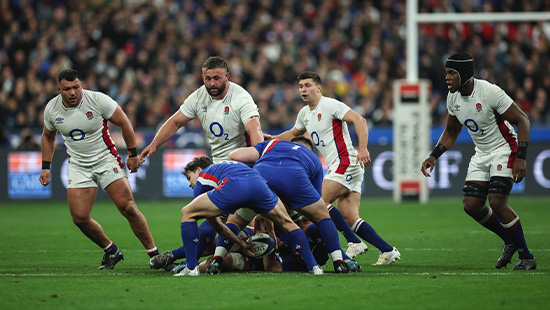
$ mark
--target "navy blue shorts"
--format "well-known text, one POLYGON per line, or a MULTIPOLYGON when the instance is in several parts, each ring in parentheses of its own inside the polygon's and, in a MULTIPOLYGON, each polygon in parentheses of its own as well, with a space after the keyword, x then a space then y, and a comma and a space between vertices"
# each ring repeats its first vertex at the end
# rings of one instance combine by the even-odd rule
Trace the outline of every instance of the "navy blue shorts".
POLYGON ((221 182, 216 189, 208 192, 208 196, 214 205, 225 212, 233 214, 237 209, 245 207, 253 210, 259 214, 267 213, 274 208, 278 201, 278 197, 267 185, 265 180, 260 175, 250 175, 246 176, 228 177, 221 182))
POLYGON ((268 185, 287 206, 294 210, 300 208, 313 204, 321 199, 321 188, 322 180, 319 182, 315 182, 318 180, 311 180, 304 169, 299 166, 274 167, 269 165, 259 164, 254 167, 262 176, 266 180, 268 185), (311 182, 318 184, 316 188, 311 182))

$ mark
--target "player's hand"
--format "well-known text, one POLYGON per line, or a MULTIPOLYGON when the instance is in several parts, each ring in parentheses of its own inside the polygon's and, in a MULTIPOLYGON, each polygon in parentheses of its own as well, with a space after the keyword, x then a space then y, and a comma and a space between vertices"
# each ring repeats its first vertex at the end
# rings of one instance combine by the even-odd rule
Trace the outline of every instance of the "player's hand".
POLYGON ((524 159, 516 159, 515 164, 514 162, 512 174, 513 174, 513 179, 515 183, 518 183, 522 181, 526 174, 526 160, 524 159))
POLYGON ((44 186, 47 186, 51 181, 50 174, 50 170, 48 169, 43 169, 40 174, 39 179, 40 183, 44 186))
POLYGON ((436 164, 436 160, 435 157, 431 156, 424 161, 421 168, 421 172, 427 177, 431 177, 431 173, 436 164))
POLYGON ((140 155, 139 160, 140 163, 143 164, 145 160, 145 157, 150 157, 156 150, 156 146, 155 146, 152 144, 151 144, 144 148, 140 155))
POLYGON ((131 173, 136 173, 140 165, 140 158, 139 160, 137 156, 135 157, 128 157, 127 162, 127 167, 130 172, 131 173))
POLYGON ((268 140, 272 140, 273 139, 273 135, 269 134, 267 134, 263 133, 264 141, 268 140))
POLYGON ((248 238, 245 243, 244 240, 242 245, 240 245, 243 251, 248 255, 252 257, 256 256, 256 254, 249 250, 251 247, 255 245, 255 243, 251 241, 251 238, 248 238))
POLYGON ((366 148, 364 149, 359 149, 358 151, 357 162, 363 168, 370 166, 371 162, 370 154, 368 150, 366 148))

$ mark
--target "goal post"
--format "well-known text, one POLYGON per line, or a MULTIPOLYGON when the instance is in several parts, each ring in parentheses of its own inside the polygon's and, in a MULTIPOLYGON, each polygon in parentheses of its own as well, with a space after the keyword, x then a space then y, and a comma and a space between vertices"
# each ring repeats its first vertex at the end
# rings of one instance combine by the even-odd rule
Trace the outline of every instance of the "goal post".
POLYGON ((409 82, 406 80, 398 80, 394 82, 393 91, 394 114, 393 123, 394 141, 393 139, 394 161, 393 173, 394 177, 394 201, 399 202, 406 200, 414 200, 425 204, 429 199, 429 193, 427 179, 420 171, 421 165, 429 152, 430 142, 430 135, 431 121, 429 103, 428 97, 431 91, 431 83, 427 80, 420 80, 414 83, 409 82))

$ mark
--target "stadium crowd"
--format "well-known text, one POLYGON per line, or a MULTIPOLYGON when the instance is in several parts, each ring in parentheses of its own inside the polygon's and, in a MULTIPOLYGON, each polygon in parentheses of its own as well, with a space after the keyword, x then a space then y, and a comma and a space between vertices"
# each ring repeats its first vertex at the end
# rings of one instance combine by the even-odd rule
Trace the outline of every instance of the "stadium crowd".
MULTIPOLYGON (((369 126, 387 126, 392 124, 392 81, 405 77, 406 0, 362 1, 228 0, 224 1, 100 0, 77 1, 65 0, 0 0, 0 144, 22 149, 39 149, 38 140, 33 135, 42 131, 44 105, 57 94, 56 76, 61 70, 72 67, 80 72, 86 88, 106 93, 120 104, 137 130, 156 130, 179 106, 189 93, 201 85, 200 66, 209 55, 219 55, 228 60, 232 81, 241 85, 252 95, 260 110, 262 129, 279 133, 294 124, 296 114, 303 105, 295 85, 298 72, 309 70, 317 71, 323 79, 325 95, 341 100, 367 119, 369 126), (19 145, 8 145, 6 138, 9 132, 20 132, 23 137, 19 145)), ((430 101, 434 126, 444 124, 446 115, 445 101, 447 90, 444 79, 444 61, 452 53, 463 49, 475 57, 475 76, 500 85, 529 116, 532 126, 550 126, 550 21, 540 22, 521 22, 424 24, 420 26, 419 74, 433 83, 430 101)), ((418 5, 420 12, 489 12, 550 11, 550 0, 519 1, 515 0, 457 0, 437 1, 421 0, 418 5)), ((198 121, 193 121, 191 128, 200 128, 198 121)))

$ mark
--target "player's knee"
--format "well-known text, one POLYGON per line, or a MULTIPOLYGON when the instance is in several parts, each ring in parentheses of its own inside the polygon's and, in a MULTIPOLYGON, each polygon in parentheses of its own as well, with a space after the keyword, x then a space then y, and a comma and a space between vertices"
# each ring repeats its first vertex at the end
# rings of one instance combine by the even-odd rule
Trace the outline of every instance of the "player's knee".
POLYGON ((134 202, 133 200, 129 200, 124 203, 119 205, 117 205, 117 207, 120 213, 127 218, 136 216, 138 214, 137 207, 134 202))
POLYGON ((487 198, 488 193, 488 189, 485 187, 479 184, 474 182, 466 181, 464 187, 463 186, 464 197, 464 201, 471 200, 468 198, 473 198, 481 200, 484 204, 487 198))
POLYGON ((508 196, 509 195, 513 185, 512 181, 508 178, 496 176, 490 179, 488 192, 492 195, 492 194, 508 196))
POLYGON ((72 214, 72 218, 73 222, 76 226, 81 227, 86 225, 90 222, 91 218, 89 215, 86 215, 72 214))

